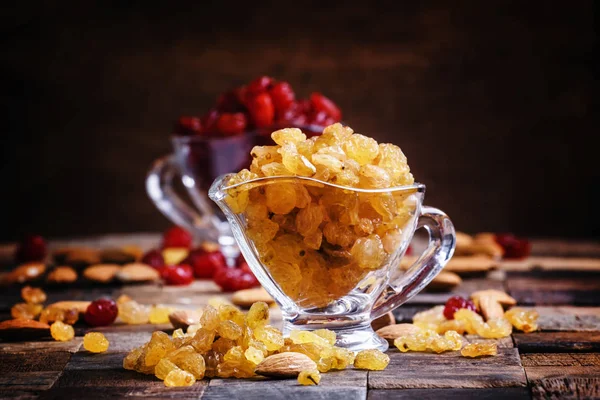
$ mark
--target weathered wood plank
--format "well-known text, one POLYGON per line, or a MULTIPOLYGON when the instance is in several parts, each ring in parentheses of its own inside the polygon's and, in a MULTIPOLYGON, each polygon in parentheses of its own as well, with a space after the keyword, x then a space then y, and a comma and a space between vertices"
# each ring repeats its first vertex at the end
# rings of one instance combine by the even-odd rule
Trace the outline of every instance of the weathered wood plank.
POLYGON ((555 239, 536 239, 531 241, 532 246, 531 253, 534 257, 540 256, 553 257, 587 257, 600 258, 600 242, 596 241, 591 241, 555 239))
POLYGON ((73 353, 78 351, 82 343, 82 337, 76 337, 72 340, 67 342, 59 342, 51 339, 44 341, 16 342, 0 342, 0 354, 9 353, 26 353, 33 352, 37 353, 44 352, 68 352, 73 353))
POLYGON ((32 391, 8 390, 0 388, 0 399, 24 400, 31 400, 40 398, 38 392, 32 391))
POLYGON ((542 353, 565 352, 587 352, 600 351, 600 332, 535 332, 527 334, 519 333, 513 334, 513 338, 520 353, 542 353))
POLYGON ((522 359, 526 372, 528 381, 534 398, 600 398, 600 354, 581 354, 573 353, 559 354, 523 354, 522 359))
POLYGON ((582 307, 562 306, 556 307, 540 306, 534 307, 521 307, 527 309, 535 309, 539 314, 538 324, 541 331, 600 331, 600 307, 582 307))
MULTIPOLYGON (((343 387, 319 385, 320 386, 303 386, 298 384, 295 380, 277 381, 252 382, 245 385, 211 385, 218 380, 213 380, 202 397, 204 399, 219 400, 217 399, 229 400, 239 398, 247 400, 282 399, 295 399, 299 400, 312 399, 355 400, 361 400, 366 398, 367 392, 366 386, 360 387, 347 386, 343 387)), ((324 374, 322 383, 327 374, 324 374)))
POLYGON ((369 371, 368 382, 368 388, 373 389, 445 388, 486 388, 509 387, 522 387, 526 386, 525 374, 516 349, 500 348, 498 352, 498 356, 475 359, 464 358, 457 352, 450 352, 441 354, 419 353, 401 353, 394 351, 389 353, 391 360, 390 364, 385 371, 369 371))
POLYGON ((563 271, 554 271, 552 272, 540 272, 518 273, 513 272, 508 274, 506 283, 509 293, 516 299, 519 304, 528 305, 586 305, 588 306, 600 304, 600 273, 563 271))
POLYGON ((473 278, 465 278, 460 285, 447 292, 422 292, 418 294, 413 298, 407 302, 407 305, 426 304, 436 305, 443 304, 452 296, 460 296, 468 298, 471 293, 479 290, 490 289, 505 290, 503 280, 492 279, 485 277, 473 278))
POLYGON ((530 399, 529 389, 525 387, 520 387, 516 388, 500 388, 460 389, 449 388, 437 389, 412 389, 390 390, 369 390, 367 400, 395 400, 408 399, 431 400, 438 400, 442 399, 446 400, 481 399, 491 400, 498 399, 509 399, 521 400, 530 399))
POLYGON ((28 351, 26 352, 16 353, 0 352, 0 390, 13 391, 38 391, 48 389, 56 382, 70 358, 72 354, 66 351, 40 352, 34 352, 28 351))

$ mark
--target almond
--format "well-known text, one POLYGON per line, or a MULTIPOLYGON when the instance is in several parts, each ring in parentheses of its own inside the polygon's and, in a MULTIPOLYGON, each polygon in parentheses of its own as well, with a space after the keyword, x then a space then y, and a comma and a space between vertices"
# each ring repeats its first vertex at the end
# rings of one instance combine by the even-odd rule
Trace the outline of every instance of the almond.
POLYGON ((41 263, 27 263, 19 266, 14 269, 7 274, 3 276, 2 281, 3 284, 9 284, 29 282, 38 278, 45 272, 46 268, 45 264, 41 263))
POLYGON ((456 232, 456 241, 455 254, 458 255, 470 254, 469 249, 473 242, 473 238, 471 235, 461 232, 456 232))
POLYGON ((99 254, 100 259, 102 264, 115 264, 122 265, 135 262, 138 258, 136 256, 121 249, 117 248, 108 249, 102 250, 99 254))
POLYGON ((453 272, 460 274, 461 273, 472 273, 489 271, 497 266, 497 262, 491 258, 485 255, 476 255, 474 256, 457 256, 452 258, 447 264, 443 270, 453 272))
POLYGON ((91 265, 100 263, 100 258, 99 253, 96 249, 85 248, 72 248, 66 252, 64 264, 70 265, 76 268, 82 268, 91 265))
POLYGON ((87 309, 91 302, 89 301, 60 301, 55 303, 54 303, 47 306, 47 308, 53 307, 58 308, 65 310, 69 310, 74 308, 78 310, 79 313, 85 313, 87 309))
POLYGON ((159 279, 160 275, 158 271, 150 266, 146 264, 140 263, 132 263, 124 266, 116 273, 116 277, 121 281, 126 282, 137 282, 154 281, 159 279))
POLYGON ((301 353, 291 352, 286 352, 272 355, 266 358, 256 367, 255 372, 260 375, 279 378, 297 377, 301 371, 307 371, 316 370, 317 366, 315 362, 307 356, 301 353))
POLYGON ((78 276, 76 271, 72 267, 68 266, 59 266, 55 268, 47 275, 46 280, 49 283, 55 283, 59 284, 64 283, 71 283, 76 281, 78 276))
POLYGON ((256 288, 241 290, 234 293, 232 297, 232 303, 241 307, 249 307, 253 304, 257 302, 264 302, 268 304, 274 304, 274 299, 267 293, 265 289, 261 287, 262 288, 256 288))
POLYGON ((50 325, 38 321, 25 319, 13 319, 0 322, 0 339, 7 340, 27 340, 45 337, 50 335, 50 325))
POLYGON ((387 340, 391 344, 393 344, 393 341, 400 336, 413 334, 419 332, 421 329, 415 325, 406 323, 390 325, 377 330, 376 332, 379 336, 387 340))
POLYGON ((121 268, 121 266, 116 264, 98 264, 90 266, 83 271, 83 275, 85 278, 96 282, 107 283, 113 280, 116 274, 121 268))
POLYGON ((440 291, 447 291, 461 284, 462 280, 459 275, 453 272, 446 271, 442 271, 428 284, 427 289, 431 290, 440 291))
POLYGON ((185 331, 191 325, 198 324, 200 319, 200 315, 198 312, 191 310, 178 310, 169 314, 169 319, 171 323, 175 329, 181 329, 185 331))
POLYGON ((395 324, 395 318, 392 312, 391 311, 387 313, 376 319, 371 322, 371 326, 374 331, 376 331, 386 326, 395 324))
POLYGON ((491 289, 474 292, 470 297, 481 312, 486 320, 495 319, 503 317, 504 313, 503 305, 516 305, 516 300, 503 291, 491 289))
POLYGON ((122 251, 131 255, 137 260, 141 259, 144 253, 144 252, 141 247, 140 247, 136 245, 125 245, 121 247, 122 251))

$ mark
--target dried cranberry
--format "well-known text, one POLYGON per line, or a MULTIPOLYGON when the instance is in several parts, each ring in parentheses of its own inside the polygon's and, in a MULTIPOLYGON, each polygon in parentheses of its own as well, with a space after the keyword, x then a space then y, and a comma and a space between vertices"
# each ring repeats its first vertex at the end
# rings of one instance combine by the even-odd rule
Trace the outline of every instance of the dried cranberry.
POLYGON ((43 261, 47 254, 47 248, 46 243, 43 237, 39 235, 27 235, 21 240, 17 246, 14 257, 17 262, 43 261))
POLYGON ((201 122, 205 133, 212 134, 217 133, 217 129, 216 125, 220 115, 219 111, 215 109, 210 109, 206 114, 201 117, 201 122))
POLYGON ((247 96, 254 96, 261 93, 266 91, 272 86, 273 82, 273 78, 266 76, 262 76, 257 78, 248 84, 246 88, 247 96))
POLYGON ((182 228, 178 226, 174 226, 167 230, 163 235, 163 248, 175 247, 190 248, 193 240, 192 236, 189 232, 182 228))
POLYGON ((317 125, 321 126, 325 126, 325 121, 329 118, 328 114, 323 111, 314 111, 308 114, 308 123, 317 125))
POLYGON ((202 132, 202 124, 200 118, 187 116, 181 116, 178 120, 175 129, 175 134, 184 136, 188 135, 201 134, 202 132))
POLYGON ((501 234, 495 234, 495 240, 504 250, 504 254, 503 258, 508 259, 521 259, 525 258, 529 256, 531 251, 531 244, 527 239, 519 238, 512 234, 506 233, 501 234))
POLYGON ((259 283, 254 275, 250 272, 245 271, 240 268, 221 268, 216 271, 213 277, 214 282, 225 292, 247 289, 258 285, 259 283))
POLYGON ((118 316, 118 306, 114 300, 107 298, 101 298, 90 303, 84 315, 84 319, 86 323, 92 326, 106 326, 112 324, 118 316))
POLYGON ((256 127, 260 128, 269 126, 273 124, 274 118, 274 108, 272 100, 268 93, 262 93, 258 95, 249 99, 247 105, 251 119, 254 123, 256 127))
POLYGON ((322 111, 337 121, 341 121, 341 112, 338 106, 332 101, 320 93, 315 92, 310 95, 310 100, 314 108, 318 111, 322 111))
POLYGON ((190 265, 193 269, 196 278, 212 278, 215 271, 219 268, 226 267, 226 259, 220 251, 212 251, 208 252, 200 248, 190 252, 188 256, 182 263, 190 265))
POLYGON ((238 92, 235 90, 231 90, 220 95, 217 100, 217 110, 221 112, 230 113, 235 113, 244 111, 245 107, 240 99, 238 92))
POLYGON ((149 251, 142 257, 141 262, 151 266, 156 269, 162 268, 165 264, 164 258, 161 251, 156 249, 153 249, 149 251))
POLYGON ((241 113, 222 113, 217 122, 217 128, 219 132, 225 135, 234 135, 242 133, 245 129, 247 125, 247 120, 245 114, 241 113))
POLYGON ((191 266, 184 264, 179 265, 174 265, 166 266, 161 276, 165 281, 167 285, 189 285, 194 279, 193 270, 191 266))
POLYGON ((295 94, 290 84, 286 82, 279 82, 273 86, 269 93, 270 94, 277 114, 280 115, 286 110, 294 103, 295 99, 295 94))
POLYGON ((446 302, 443 313, 446 319, 450 320, 454 319, 454 313, 460 309, 465 308, 476 312, 476 308, 473 302, 462 297, 458 296, 454 296, 450 298, 446 302))

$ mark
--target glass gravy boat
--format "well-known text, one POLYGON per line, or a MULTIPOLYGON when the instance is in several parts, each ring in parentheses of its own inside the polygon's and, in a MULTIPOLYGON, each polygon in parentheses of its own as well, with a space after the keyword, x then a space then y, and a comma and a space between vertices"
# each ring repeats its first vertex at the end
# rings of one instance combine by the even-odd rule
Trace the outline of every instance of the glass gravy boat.
MULTIPOLYGON (((417 294, 438 274, 452 256, 455 246, 455 231, 451 220, 440 210, 422 205, 425 189, 422 184, 382 189, 362 189, 345 187, 305 177, 271 177, 254 179, 243 183, 227 186, 232 174, 216 178, 209 191, 209 197, 221 208, 227 219, 240 249, 256 277, 281 308, 284 321, 283 333, 287 334, 294 329, 305 330, 330 329, 337 333, 337 345, 355 351, 375 348, 385 351, 389 345, 371 329, 371 321, 399 306, 417 294), (299 221, 302 208, 294 207, 288 214, 270 212, 257 217, 260 205, 274 190, 288 190, 292 193, 309 193, 303 206, 320 207, 324 215, 317 232, 307 233, 299 221), (409 270, 400 270, 400 262, 416 230, 423 227, 429 232, 429 246, 409 270), (360 225, 361 213, 371 216, 378 226, 373 232, 371 223, 360 225), (379 209, 382 217, 372 212, 374 208, 379 209)), ((290 200, 285 196, 278 199, 277 208, 290 200)))

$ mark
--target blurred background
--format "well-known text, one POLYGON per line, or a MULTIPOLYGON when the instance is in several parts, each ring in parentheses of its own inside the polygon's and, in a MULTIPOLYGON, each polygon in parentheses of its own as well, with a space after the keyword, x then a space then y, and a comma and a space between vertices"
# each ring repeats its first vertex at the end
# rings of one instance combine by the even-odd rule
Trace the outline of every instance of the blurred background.
POLYGON ((509 232, 534 237, 599 237, 600 219, 593 209, 600 199, 597 149, 590 140, 598 134, 598 115, 593 108, 598 66, 592 55, 596 47, 597 2, 587 1, 556 4, 541 2, 340 2, 303 1, 300 8, 285 2, 163 3, 98 1, 67 4, 62 2, 22 2, 3 7, 0 61, 4 123, 0 168, 2 223, 0 241, 15 240, 28 231, 54 238, 117 232, 158 231, 170 225, 149 200, 144 187, 145 174, 154 159, 170 152, 169 134, 178 115, 205 113, 221 92, 265 74, 290 82, 301 98, 317 90, 336 101, 343 111, 343 120, 359 132, 385 142, 392 142, 403 148, 416 179, 427 185, 427 203, 446 210, 459 230, 509 232))

